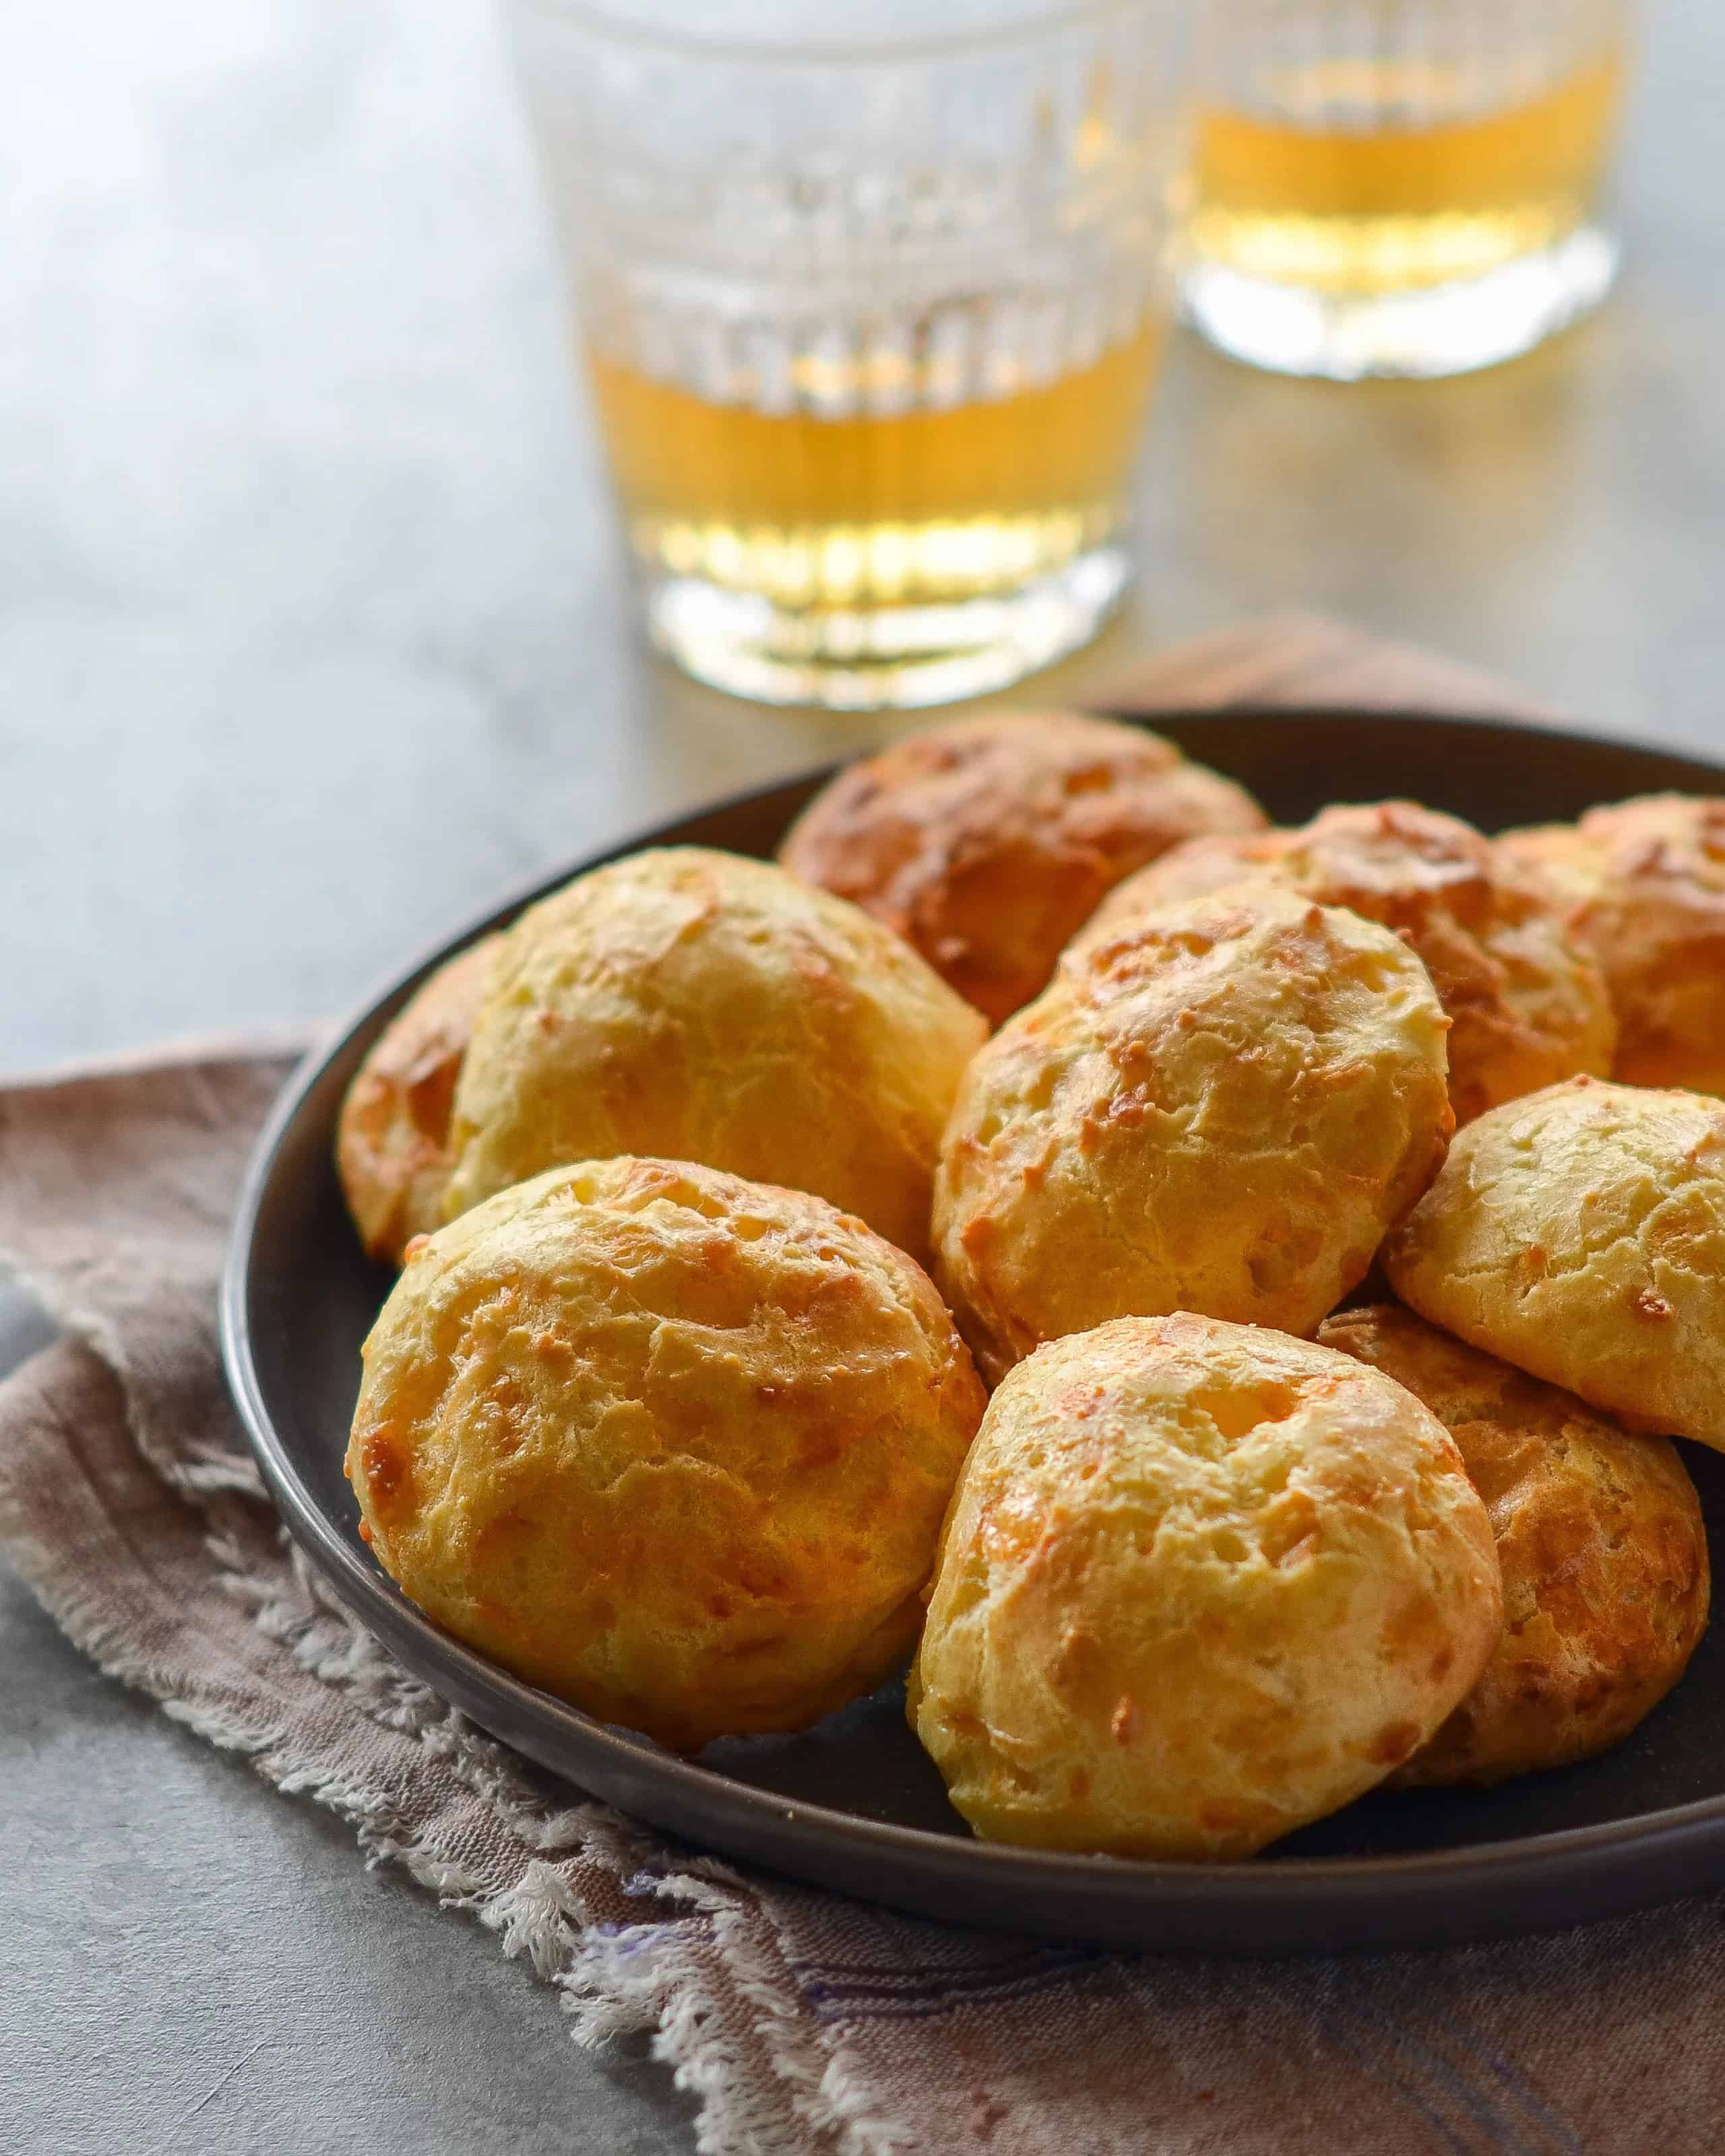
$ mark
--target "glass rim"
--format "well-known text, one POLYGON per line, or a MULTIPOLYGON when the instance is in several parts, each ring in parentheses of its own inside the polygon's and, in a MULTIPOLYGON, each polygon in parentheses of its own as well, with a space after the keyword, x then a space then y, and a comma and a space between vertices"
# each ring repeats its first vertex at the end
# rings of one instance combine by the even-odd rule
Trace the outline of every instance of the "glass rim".
POLYGON ((803 38, 726 33, 653 25, 630 20, 599 0, 507 0, 513 13, 557 19, 617 45, 692 59, 844 68, 942 57, 1033 44, 1051 34, 1140 14, 1147 18, 1180 3, 1180 0, 1065 0, 1038 19, 990 27, 817 43, 803 38))

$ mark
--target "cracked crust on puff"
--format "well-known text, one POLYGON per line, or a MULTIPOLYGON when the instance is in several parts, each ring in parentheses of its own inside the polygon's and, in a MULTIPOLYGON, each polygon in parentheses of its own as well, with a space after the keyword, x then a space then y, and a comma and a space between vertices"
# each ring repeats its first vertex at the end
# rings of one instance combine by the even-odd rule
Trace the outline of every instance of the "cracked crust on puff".
POLYGON ((991 714, 924 730, 844 768, 807 808, 783 840, 780 859, 798 875, 860 905, 910 942, 957 990, 997 1024, 1046 985, 1060 952, 1113 885, 1179 842, 1200 833, 1255 831, 1266 821, 1256 802, 1238 784, 1186 759, 1166 740, 1145 730, 1069 712, 991 714))
POLYGON ((1604 978, 1588 949, 1564 927, 1563 910, 1539 884, 1495 852, 1491 843, 1465 821, 1405 801, 1328 808, 1303 827, 1243 838, 1194 839, 1121 886, 1098 912, 1100 927, 1146 906, 1219 888, 1245 877, 1271 877, 1323 904, 1346 906, 1402 934, 1425 963, 1453 1026, 1449 1043, 1450 1095, 1458 1125, 1502 1102, 1579 1072, 1604 1076, 1610 1070, 1616 1027, 1604 978))
POLYGON ((1318 1340, 1372 1365, 1412 1391, 1448 1428, 1490 1515, 1504 1585, 1505 1629, 1482 1676, 1435 1736, 1394 1778, 1399 1786, 1488 1783, 1589 1758, 1623 1739, 1679 1681, 1707 1623, 1710 1594, 1709 1555, 1698 1496, 1676 1448, 1667 1439, 1631 1434, 1582 1401, 1456 1339, 1396 1304, 1340 1312, 1321 1327, 1318 1340))
POLYGON ((1497 843, 1503 855, 1540 878, 1563 906, 1571 933, 1601 966, 1615 1008, 1620 1033, 1612 1075, 1626 1083, 1725 1093, 1725 801, 1675 794, 1642 797, 1591 810, 1575 825, 1539 827, 1504 834, 1497 843))
POLYGON ((893 1673, 913 1645, 943 1512, 985 1400, 976 1372, 930 1281, 899 1250, 820 1199, 681 1163, 622 1158, 562 1168, 497 1195, 415 1246, 368 1339, 347 1462, 372 1551, 408 1595, 448 1632, 592 1714, 691 1750, 721 1734, 798 1729, 893 1673))
POLYGON ((1383 1250, 1384 1266, 1397 1296, 1444 1329, 1643 1430, 1681 1435, 1725 1450, 1725 1105, 1708 1096, 1578 1079, 1499 1108, 1460 1133, 1436 1181, 1383 1250))
POLYGON ((502 937, 490 935, 439 968, 418 988, 368 1050, 345 1096, 338 1125, 336 1158, 344 1196, 368 1255, 398 1265, 408 1242, 441 1224, 443 1199, 453 1164, 449 1128, 458 1079, 502 937))
POLYGON ((1045 1347, 1014 1370, 994 1394, 964 1468, 947 1524, 907 1707, 913 1727, 943 1775, 954 1804, 980 1835, 1046 1847, 1172 1859, 1239 1858, 1363 1794, 1425 1743, 1476 1682, 1502 1629, 1498 1567, 1486 1512, 1442 1424, 1402 1386, 1335 1351, 1271 1332, 1181 1315, 1118 1321, 1045 1347))
POLYGON ((444 1203, 449 1219, 489 1194, 561 1162, 633 1153, 696 1160, 752 1178, 810 1191, 855 1214, 916 1256, 926 1251, 931 1180, 942 1127, 964 1066, 986 1032, 983 1020, 898 937, 861 911, 768 864, 702 848, 642 851, 584 875, 526 911, 509 932, 456 1088, 454 1141, 457 1158, 444 1203))
POLYGON ((1381 1238, 1423 1190, 1441 1160, 1452 1121, 1445 1088, 1445 1019, 1425 967, 1399 938, 1378 925, 1261 884, 1164 907, 1070 948, 1049 990, 993 1036, 967 1070, 943 1142, 932 1217, 938 1278, 991 1382, 1040 1342, 1120 1316, 1188 1311, 1307 1332, 1365 1276, 1381 1238))

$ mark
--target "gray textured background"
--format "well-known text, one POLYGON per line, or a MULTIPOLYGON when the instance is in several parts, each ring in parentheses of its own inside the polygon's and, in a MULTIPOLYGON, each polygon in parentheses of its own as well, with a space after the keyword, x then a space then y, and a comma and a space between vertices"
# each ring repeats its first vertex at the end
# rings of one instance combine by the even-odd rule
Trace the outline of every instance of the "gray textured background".
MULTIPOLYGON (((0 1071, 185 1030, 326 1013, 504 885, 634 823, 875 737, 868 723, 762 712, 673 681, 632 644, 591 434, 569 390, 561 303, 530 166, 482 0, 16 0, 0 13, 0 1071)), ((1500 669, 1600 727, 1725 749, 1725 16, 1698 0, 1651 6, 1621 188, 1630 258, 1619 297, 1596 322, 1529 360, 1468 381, 1345 390, 1256 377, 1184 345, 1170 362, 1144 480, 1144 574, 1137 600, 1103 642, 1026 693, 1081 689, 1155 642, 1291 603, 1324 607, 1500 669)), ((562 2040, 553 2002, 471 1927, 357 1860, 347 1834, 307 1804, 288 1804, 92 1672, 0 1570, 0 1799, 8 1884, 0 1935, 0 2148, 49 2151, 668 2151, 692 2146, 687 2105, 639 2059, 595 2065, 562 2040)), ((17 1307, 0 1307, 0 1367, 28 1342, 17 1307)))

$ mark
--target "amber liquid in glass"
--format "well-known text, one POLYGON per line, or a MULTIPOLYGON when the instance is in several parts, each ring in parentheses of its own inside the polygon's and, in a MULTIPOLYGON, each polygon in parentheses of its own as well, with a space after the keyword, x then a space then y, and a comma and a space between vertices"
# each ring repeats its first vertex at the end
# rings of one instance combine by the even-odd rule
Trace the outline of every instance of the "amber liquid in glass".
MULTIPOLYGON (((810 649, 833 636, 832 610, 906 608, 973 600, 1060 569, 1117 534, 1124 521, 1126 487, 1163 341, 1161 324, 1149 322, 1088 365, 1035 383, 1004 371, 999 393, 945 403, 937 377, 876 357, 870 380, 843 379, 827 362, 801 356, 791 366, 796 408, 778 412, 709 399, 589 351, 587 357, 600 425, 637 557, 654 574, 698 578, 810 614, 810 649)), ((773 631, 781 644, 798 639, 793 618, 773 631)))
POLYGON ((1377 295, 1478 277, 1558 244, 1584 222, 1600 174, 1622 87, 1622 61, 1609 54, 1527 100, 1467 116, 1420 120, 1420 113, 1466 112, 1471 101, 1456 71, 1435 62, 1332 60, 1290 71, 1269 85, 1276 116, 1219 109, 1204 115, 1199 128, 1191 240, 1194 258, 1254 276, 1331 295, 1377 295), (1328 116, 1341 104, 1409 115, 1365 131, 1340 127, 1328 116))

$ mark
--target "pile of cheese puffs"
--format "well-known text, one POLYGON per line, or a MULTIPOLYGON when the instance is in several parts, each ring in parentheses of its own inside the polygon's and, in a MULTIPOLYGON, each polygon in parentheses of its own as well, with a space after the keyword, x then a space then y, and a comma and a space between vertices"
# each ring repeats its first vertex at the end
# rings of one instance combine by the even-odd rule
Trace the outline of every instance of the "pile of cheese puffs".
POLYGON ((910 1722, 975 1831, 1022 1844, 1159 1859, 1240 1858, 1380 1784, 1480 1784, 1572 1763, 1621 1740, 1679 1680, 1707 1620, 1709 1553, 1681 1445, 1725 1444, 1725 801, 1654 796, 1497 838, 1408 800, 1329 807, 1299 829, 1275 828, 1245 789, 1143 729, 1071 714, 1009 714, 935 726, 842 769, 786 833, 776 864, 695 847, 645 850, 583 875, 427 977, 372 1041, 341 1113, 337 1166, 359 1237, 397 1275, 368 1340, 347 1457, 366 1542, 407 1594, 446 1630, 584 1712, 690 1753, 722 1736, 795 1730, 906 1671, 910 1722))

